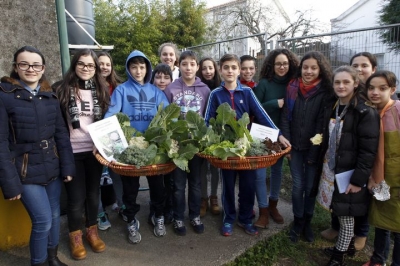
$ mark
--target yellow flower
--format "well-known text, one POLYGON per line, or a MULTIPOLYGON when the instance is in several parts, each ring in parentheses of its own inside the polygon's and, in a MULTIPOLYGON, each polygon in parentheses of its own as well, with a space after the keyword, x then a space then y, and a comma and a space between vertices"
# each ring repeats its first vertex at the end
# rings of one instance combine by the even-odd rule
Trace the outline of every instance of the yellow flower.
POLYGON ((313 145, 320 145, 322 142, 323 138, 322 134, 316 134, 315 136, 310 139, 310 141, 311 141, 313 145))

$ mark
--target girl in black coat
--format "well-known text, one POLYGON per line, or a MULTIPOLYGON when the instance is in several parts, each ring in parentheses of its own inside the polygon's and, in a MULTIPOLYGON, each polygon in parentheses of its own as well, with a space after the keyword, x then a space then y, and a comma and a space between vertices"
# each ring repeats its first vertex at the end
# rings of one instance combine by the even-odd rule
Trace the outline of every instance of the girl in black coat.
POLYGON ((342 66, 335 70, 333 77, 333 86, 337 100, 329 101, 324 110, 324 123, 321 159, 319 166, 320 179, 317 200, 324 207, 331 210, 339 218, 340 226, 338 239, 335 247, 325 249, 325 252, 332 256, 328 265, 344 265, 344 254, 354 255, 354 217, 365 215, 368 209, 369 193, 366 187, 373 165, 377 149, 379 137, 379 116, 375 109, 365 104, 365 99, 359 96, 359 79, 356 71, 349 66, 342 66), (343 183, 339 180, 339 174, 345 177, 343 183))
POLYGON ((14 55, 13 68, 9 77, 2 77, 0 85, 0 183, 5 198, 11 200, 21 200, 32 221, 32 227, 30 239, 31 265, 65 265, 57 259, 57 249, 59 240, 60 218, 60 196, 62 181, 67 182, 72 180, 72 176, 75 176, 75 168, 73 155, 67 127, 63 118, 58 100, 44 76, 45 68, 45 59, 41 52, 32 46, 26 46, 19 49, 14 55))

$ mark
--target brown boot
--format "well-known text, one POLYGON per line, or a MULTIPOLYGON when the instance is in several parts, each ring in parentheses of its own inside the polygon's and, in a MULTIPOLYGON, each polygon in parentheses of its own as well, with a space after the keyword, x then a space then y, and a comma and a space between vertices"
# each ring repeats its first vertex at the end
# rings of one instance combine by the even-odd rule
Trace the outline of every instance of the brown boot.
POLYGON ((77 230, 69 233, 70 243, 71 255, 74 259, 79 260, 85 259, 86 257, 86 251, 82 241, 82 232, 81 230, 77 230))
POLYGON ((200 213, 200 217, 204 217, 206 214, 208 207, 208 199, 206 198, 201 198, 201 204, 200 213))
POLYGON ((106 247, 104 242, 100 239, 98 234, 97 225, 93 225, 88 228, 86 228, 86 238, 90 245, 93 251, 99 253, 104 251, 106 247))
POLYGON ((272 218, 273 219, 275 223, 279 224, 283 224, 284 223, 284 219, 279 212, 277 208, 278 199, 276 201, 270 198, 269 199, 269 213, 272 218))
POLYGON ((219 215, 221 211, 220 206, 218 204, 218 197, 216 196, 211 196, 209 197, 210 203, 210 209, 211 213, 215 215, 219 215))
POLYGON ((264 228, 267 229, 269 225, 269 215, 268 208, 266 207, 264 208, 259 208, 259 217, 257 221, 254 225, 255 226, 260 228, 264 228))

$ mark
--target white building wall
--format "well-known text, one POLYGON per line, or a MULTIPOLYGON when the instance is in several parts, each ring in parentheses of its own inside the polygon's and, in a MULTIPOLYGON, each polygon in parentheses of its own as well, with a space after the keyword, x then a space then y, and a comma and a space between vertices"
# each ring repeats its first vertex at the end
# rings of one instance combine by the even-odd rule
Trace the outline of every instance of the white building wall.
MULTIPOLYGON (((389 51, 389 47, 382 42, 378 30, 372 31, 360 31, 336 36, 332 36, 332 45, 334 54, 341 50, 340 54, 335 54, 341 61, 349 63, 352 56, 357 53, 366 51, 375 55, 378 60, 378 69, 385 70, 389 70, 395 73, 397 77, 400 77, 400 55, 398 55, 393 52, 389 51)), ((383 1, 381 0, 360 0, 352 7, 337 18, 331 20, 332 31, 341 31, 352 30, 371 27, 375 27, 379 26, 378 21, 379 14, 383 1)), ((395 34, 399 34, 399 30, 397 30, 395 34)))

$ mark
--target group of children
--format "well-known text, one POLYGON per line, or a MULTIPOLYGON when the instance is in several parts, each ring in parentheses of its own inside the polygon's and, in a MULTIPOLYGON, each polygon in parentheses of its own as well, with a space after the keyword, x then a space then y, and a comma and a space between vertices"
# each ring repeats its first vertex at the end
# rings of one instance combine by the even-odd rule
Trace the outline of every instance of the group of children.
MULTIPOLYGON (((253 79, 256 72, 256 60, 252 57, 227 54, 220 58, 219 65, 211 58, 203 58, 200 62, 193 51, 184 51, 180 56, 173 42, 160 45, 159 54, 162 63, 153 68, 149 60, 142 52, 134 50, 127 58, 125 65, 128 80, 122 83, 113 69, 111 57, 105 53, 97 55, 91 50, 80 50, 72 59, 70 69, 62 82, 53 87, 62 107, 51 112, 57 130, 37 139, 21 135, 34 143, 32 151, 47 149, 49 145, 62 152, 60 158, 52 159, 60 165, 53 169, 63 177, 68 195, 67 211, 71 253, 73 258, 78 260, 86 258, 86 251, 82 241, 82 213, 85 212, 86 239, 94 252, 103 252, 106 246, 96 231, 110 228, 103 206, 99 202, 99 186, 102 168, 93 155, 94 147, 87 130, 87 125, 103 118, 122 112, 129 116, 132 128, 145 132, 160 103, 164 106, 174 103, 180 106, 183 120, 189 110, 199 113, 208 125, 211 118, 215 118, 218 106, 227 102, 235 111, 238 119, 246 112, 254 122, 280 130, 278 139, 283 147, 293 147, 288 158, 293 181, 292 198, 294 221, 289 233, 290 240, 297 242, 303 234, 306 241, 313 242, 314 238, 311 222, 316 201, 332 212, 332 227, 321 234, 329 239, 338 236, 336 246, 324 250, 331 256, 328 266, 344 265, 344 255, 353 255, 357 247, 357 240, 364 240, 370 223, 376 227, 373 257, 365 265, 383 265, 388 258, 390 243, 390 232, 394 233, 393 265, 400 265, 400 218, 398 165, 400 138, 400 102, 393 99, 397 81, 395 75, 388 71, 376 71, 376 59, 369 53, 355 54, 348 65, 336 69, 333 74, 326 58, 319 52, 308 52, 300 60, 288 49, 277 49, 270 52, 263 62, 258 85, 253 79), (371 197, 371 191, 379 189, 384 181, 389 185, 391 198, 383 202, 371 197), (335 175, 349 172, 349 183, 342 194, 339 190, 335 175), (322 134, 321 143, 314 143, 309 140, 322 134), (65 142, 68 129, 71 146, 65 142), (41 144, 45 138, 46 146, 41 144)), ((205 229, 201 219, 209 209, 213 214, 223 214, 221 235, 232 236, 235 222, 249 235, 258 235, 258 228, 268 228, 270 216, 277 223, 284 223, 277 207, 282 175, 283 157, 271 168, 270 189, 267 188, 267 169, 234 171, 217 169, 196 155, 189 163, 189 173, 177 169, 169 174, 148 177, 150 196, 149 222, 153 224, 155 236, 160 237, 166 234, 165 224, 173 223, 174 233, 185 236, 186 183, 188 183, 188 203, 190 224, 195 233, 202 234, 205 229), (222 182, 222 210, 218 203, 217 191, 220 177, 222 182), (238 214, 236 213, 235 182, 239 179, 238 214), (255 197, 259 208, 258 220, 253 223, 255 197), (211 184, 211 194, 208 193, 208 180, 211 184)), ((15 54, 12 76, 15 80, 5 79, 0 100, 3 117, 14 108, 4 103, 11 92, 35 100, 31 103, 40 107, 42 97, 54 104, 43 76, 45 65, 44 58, 36 48, 24 47, 15 54)), ((45 201, 36 209, 28 196, 32 185, 42 188, 46 182, 53 185, 45 188, 58 195, 61 182, 54 182, 54 176, 47 176, 45 181, 34 175, 27 184, 26 171, 18 174, 11 172, 0 179, 5 197, 12 200, 21 198, 31 216, 55 217, 59 200, 48 206, 51 195, 40 194, 45 201), (21 181, 15 182, 14 175, 19 175, 21 181)), ((117 196, 116 208, 127 223, 128 241, 135 244, 141 242, 140 223, 136 216, 140 209, 137 199, 139 188, 139 177, 117 176, 110 170, 117 196)), ((58 238, 45 239, 36 220, 32 218, 31 259, 32 265, 62 265, 57 256, 58 238)), ((23 166, 31 150, 19 151, 20 147, 14 143, 10 147, 12 154, 0 157, 1 168, 6 169, 10 156, 23 166)), ((2 127, 8 128, 0 142, 4 145, 10 141, 8 135, 15 131, 11 122, 2 127)), ((50 236, 58 235, 59 219, 50 218, 50 236)), ((28 172, 36 174, 35 162, 28 162, 28 172)))

